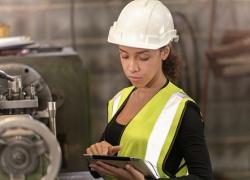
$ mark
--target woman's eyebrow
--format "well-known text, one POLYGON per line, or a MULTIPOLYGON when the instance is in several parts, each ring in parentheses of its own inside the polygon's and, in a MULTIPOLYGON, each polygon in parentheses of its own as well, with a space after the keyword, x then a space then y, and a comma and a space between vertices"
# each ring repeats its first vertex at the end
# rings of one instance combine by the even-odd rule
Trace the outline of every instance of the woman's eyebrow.
POLYGON ((141 54, 149 52, 149 50, 143 50, 141 51, 135 53, 137 54, 141 54))
POLYGON ((121 51, 127 53, 126 51, 120 48, 118 49, 121 51))

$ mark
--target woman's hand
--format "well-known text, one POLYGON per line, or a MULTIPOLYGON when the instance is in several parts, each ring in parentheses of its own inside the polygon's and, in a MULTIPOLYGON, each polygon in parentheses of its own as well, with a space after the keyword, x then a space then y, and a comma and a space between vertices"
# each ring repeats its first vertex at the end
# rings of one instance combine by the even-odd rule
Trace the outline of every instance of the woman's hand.
POLYGON ((86 149, 86 153, 90 155, 113 155, 117 153, 120 149, 120 146, 113 146, 107 142, 106 141, 103 141, 96 143, 90 146, 90 147, 86 149))
POLYGON ((130 179, 137 180, 143 180, 145 179, 143 174, 139 171, 137 170, 132 166, 128 164, 124 167, 126 168, 120 168, 109 165, 100 161, 95 162, 97 163, 91 164, 89 165, 91 169, 92 170, 97 172, 104 177, 106 176, 111 177, 113 177, 118 180, 132 180, 130 179))

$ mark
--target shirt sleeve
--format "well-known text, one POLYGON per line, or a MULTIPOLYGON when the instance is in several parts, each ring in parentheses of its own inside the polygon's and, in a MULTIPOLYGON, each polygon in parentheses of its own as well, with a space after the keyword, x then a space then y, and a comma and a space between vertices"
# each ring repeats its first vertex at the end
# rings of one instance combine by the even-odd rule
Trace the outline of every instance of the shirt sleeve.
POLYGON ((188 102, 186 109, 184 113, 180 128, 176 139, 177 147, 184 158, 186 162, 188 169, 189 175, 181 177, 175 178, 170 178, 173 180, 211 180, 213 179, 210 159, 207 147, 205 140, 204 131, 204 123, 200 114, 199 108, 192 102, 188 102))

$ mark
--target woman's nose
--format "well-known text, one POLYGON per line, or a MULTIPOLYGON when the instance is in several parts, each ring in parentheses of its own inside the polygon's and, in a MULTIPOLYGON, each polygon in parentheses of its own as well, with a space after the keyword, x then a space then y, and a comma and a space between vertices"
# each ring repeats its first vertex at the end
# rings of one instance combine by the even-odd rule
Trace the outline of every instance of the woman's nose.
POLYGON ((135 72, 139 71, 139 66, 135 59, 131 59, 129 62, 128 66, 128 70, 131 72, 135 72))

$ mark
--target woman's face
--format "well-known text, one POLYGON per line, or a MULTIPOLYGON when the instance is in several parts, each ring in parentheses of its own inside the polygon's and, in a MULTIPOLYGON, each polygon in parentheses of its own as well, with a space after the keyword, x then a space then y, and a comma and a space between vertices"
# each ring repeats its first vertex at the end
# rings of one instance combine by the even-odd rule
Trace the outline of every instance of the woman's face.
POLYGON ((123 70, 127 78, 129 79, 133 86, 138 87, 154 87, 159 82, 165 81, 165 77, 162 70, 162 61, 166 59, 168 56, 170 50, 169 47, 166 47, 161 49, 153 50, 137 48, 130 47, 124 46, 119 46, 120 57, 123 70))

